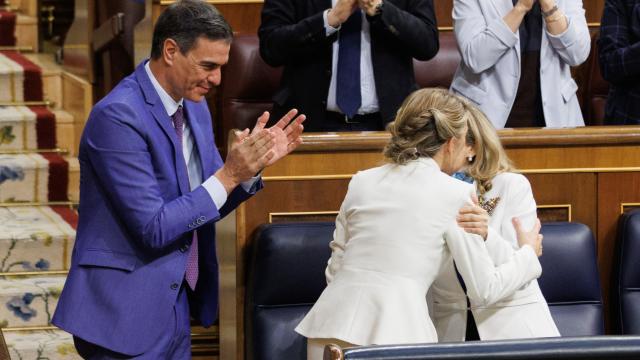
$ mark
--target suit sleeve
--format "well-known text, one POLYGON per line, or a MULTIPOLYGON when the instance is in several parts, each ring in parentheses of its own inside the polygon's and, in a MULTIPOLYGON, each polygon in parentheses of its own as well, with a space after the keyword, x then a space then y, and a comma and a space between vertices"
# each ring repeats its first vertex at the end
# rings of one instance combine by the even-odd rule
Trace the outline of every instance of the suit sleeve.
MULTIPOLYGON (((640 41, 634 41, 631 36, 632 32, 632 26, 629 22, 629 17, 635 15, 625 13, 627 12, 622 1, 606 1, 603 13, 598 44, 599 62, 603 78, 616 85, 623 85, 640 81, 640 41)), ((640 8, 637 7, 636 14, 640 26, 640 8)))
POLYGON ((342 266, 343 257, 346 245, 349 239, 348 224, 347 218, 354 189, 359 188, 354 185, 358 178, 357 173, 352 179, 348 187, 347 193, 336 218, 336 227, 334 233, 333 239, 330 243, 330 247, 332 252, 325 271, 325 276, 328 285, 333 279, 342 266))
POLYGON ((292 62, 298 61, 297 57, 317 51, 319 45, 332 43, 337 37, 336 35, 326 36, 322 11, 318 12, 300 20, 296 18, 296 0, 266 0, 263 6, 261 24, 258 31, 260 53, 264 61, 271 66, 282 66, 292 62))
POLYGON ((478 74, 494 66, 498 61, 506 52, 515 47, 518 37, 507 25, 502 18, 486 19, 483 13, 479 2, 484 0, 454 0, 453 11, 454 32, 458 44, 462 59, 466 66, 474 73, 478 74))
POLYGON ((510 295, 527 283, 539 276, 541 272, 541 266, 533 249, 529 246, 524 246, 515 252, 508 262, 496 267, 490 257, 484 242, 480 236, 466 233, 453 222, 445 234, 446 242, 451 252, 457 267, 465 282, 467 289, 467 294, 477 305, 488 306, 497 302, 510 295))
MULTIPOLYGON (((94 171, 99 182, 100 188, 109 194, 110 203, 118 214, 132 237, 140 241, 140 245, 154 249, 161 249, 171 244, 183 234, 195 230, 194 223, 201 225, 220 219, 220 214, 209 194, 203 186, 199 186, 189 193, 169 201, 165 200, 154 172, 153 161, 146 136, 139 125, 134 124, 138 117, 128 104, 114 103, 98 109, 85 129, 86 158, 90 165, 90 171, 94 171)), ((232 206, 233 201, 228 201, 228 206, 232 206)))
POLYGON ((565 6, 563 10, 567 19, 568 27, 562 34, 554 35, 550 34, 545 28, 545 32, 551 46, 564 62, 571 66, 576 66, 581 64, 588 58, 591 45, 591 39, 582 2, 578 0, 573 0, 564 2, 565 6))
POLYGON ((384 2, 382 15, 374 17, 367 17, 370 23, 372 34, 376 30, 380 30, 388 34, 402 45, 411 56, 419 60, 428 60, 434 57, 437 53, 439 49, 439 38, 436 19, 432 0, 409 0, 405 11, 390 1, 384 2))
POLYGON ((328 284, 334 279, 335 275, 340 269, 342 265, 342 260, 346 244, 348 237, 346 225, 345 215, 341 208, 341 210, 336 219, 336 228, 334 232, 333 240, 330 242, 331 256, 329 260, 325 271, 325 275, 327 283, 328 284))
POLYGON ((523 229, 528 230, 532 229, 537 218, 536 205, 531 188, 530 184, 524 176, 520 175, 516 175, 504 186, 505 192, 501 198, 505 205, 504 215, 498 229, 489 228, 489 234, 485 243, 487 248, 493 259, 507 259, 517 251, 518 247, 517 236, 511 220, 513 217, 517 217, 521 222, 523 229))

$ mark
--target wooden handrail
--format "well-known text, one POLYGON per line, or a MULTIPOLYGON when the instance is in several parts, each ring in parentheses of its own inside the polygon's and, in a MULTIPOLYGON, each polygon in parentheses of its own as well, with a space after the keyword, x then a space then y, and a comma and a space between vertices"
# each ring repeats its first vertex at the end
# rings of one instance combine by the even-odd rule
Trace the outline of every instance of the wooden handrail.
MULTIPOLYGON (((592 126, 576 128, 551 129, 543 128, 504 129, 497 131, 505 148, 532 147, 543 147, 556 146, 565 147, 578 146, 633 145, 640 145, 640 126, 592 126)), ((387 143, 390 135, 386 132, 337 132, 335 133, 308 133, 303 135, 303 144, 295 151, 300 152, 335 151, 372 150, 370 151, 382 150, 387 143)))

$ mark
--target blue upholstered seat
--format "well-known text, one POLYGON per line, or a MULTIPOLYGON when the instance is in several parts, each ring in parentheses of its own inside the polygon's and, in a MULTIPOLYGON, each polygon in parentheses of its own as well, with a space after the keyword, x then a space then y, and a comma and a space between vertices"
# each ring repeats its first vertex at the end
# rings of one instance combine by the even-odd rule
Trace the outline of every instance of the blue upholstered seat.
POLYGON ((612 294, 612 307, 613 311, 612 318, 613 322, 618 333, 623 334, 633 334, 640 335, 640 210, 635 210, 621 216, 618 228, 618 240, 616 246, 616 256, 611 286, 612 294))
MULTIPOLYGON (((330 255, 329 243, 332 239, 335 224, 331 222, 316 223, 287 223, 266 225, 260 228, 253 242, 247 272, 247 290, 245 302, 245 348, 248 359, 306 359, 306 340, 293 330, 319 296, 326 285, 324 271, 330 255)), ((539 281, 541 288, 551 307, 552 314, 563 336, 594 335, 603 334, 603 314, 593 235, 585 225, 574 223, 545 223, 541 229, 544 236, 544 254, 541 258, 543 274, 539 281)))

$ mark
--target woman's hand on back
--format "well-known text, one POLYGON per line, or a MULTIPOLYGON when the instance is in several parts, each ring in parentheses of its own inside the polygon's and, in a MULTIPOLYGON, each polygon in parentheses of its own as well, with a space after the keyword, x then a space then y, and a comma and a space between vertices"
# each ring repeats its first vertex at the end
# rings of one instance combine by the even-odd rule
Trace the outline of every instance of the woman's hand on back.
POLYGON ((537 219, 532 230, 528 231, 523 230, 520 220, 517 217, 512 218, 512 223, 516 231, 517 239, 520 246, 528 245, 532 247, 538 257, 542 255, 542 245, 543 235, 539 233, 541 228, 541 225, 539 219, 537 219))
POLYGON ((463 228, 466 232, 479 235, 486 241, 488 233, 489 216, 486 210, 479 206, 477 197, 472 196, 473 204, 466 205, 461 208, 456 219, 459 226, 463 228))

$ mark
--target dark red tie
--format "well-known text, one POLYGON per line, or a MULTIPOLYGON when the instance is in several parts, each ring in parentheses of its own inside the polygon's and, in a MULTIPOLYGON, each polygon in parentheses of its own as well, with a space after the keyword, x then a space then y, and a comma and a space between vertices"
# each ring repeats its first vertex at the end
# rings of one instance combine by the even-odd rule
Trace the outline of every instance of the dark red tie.
MULTIPOLYGON (((198 245, 197 232, 193 231, 192 245, 188 257, 186 267, 185 278, 189 286, 193 291, 195 289, 199 274, 198 265, 198 245)), ((184 116, 183 106, 179 106, 177 111, 171 116, 175 129, 178 140, 179 151, 182 155, 184 116)))

